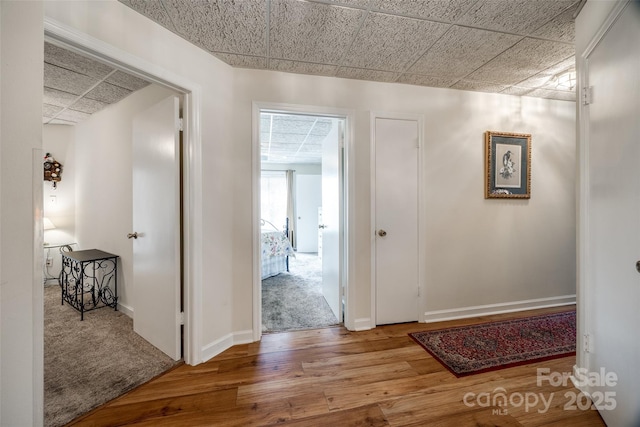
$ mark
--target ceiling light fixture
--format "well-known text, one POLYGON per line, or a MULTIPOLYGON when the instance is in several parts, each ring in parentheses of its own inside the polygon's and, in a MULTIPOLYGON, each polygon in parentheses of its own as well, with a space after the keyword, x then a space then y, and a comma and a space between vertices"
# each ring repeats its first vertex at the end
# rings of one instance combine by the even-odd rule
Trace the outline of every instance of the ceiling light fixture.
POLYGON ((557 75, 555 78, 556 86, 557 89, 566 90, 574 90, 576 83, 576 70, 571 70, 557 75))

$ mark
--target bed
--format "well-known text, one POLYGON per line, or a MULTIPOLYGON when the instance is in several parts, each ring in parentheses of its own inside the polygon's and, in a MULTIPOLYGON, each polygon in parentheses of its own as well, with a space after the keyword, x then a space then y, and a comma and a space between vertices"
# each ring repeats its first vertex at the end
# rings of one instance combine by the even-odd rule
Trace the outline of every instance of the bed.
POLYGON ((288 218, 286 221, 285 230, 281 231, 273 224, 267 220, 261 219, 261 253, 262 265, 261 280, 272 277, 289 270, 289 256, 294 257, 295 255, 288 237, 288 218))

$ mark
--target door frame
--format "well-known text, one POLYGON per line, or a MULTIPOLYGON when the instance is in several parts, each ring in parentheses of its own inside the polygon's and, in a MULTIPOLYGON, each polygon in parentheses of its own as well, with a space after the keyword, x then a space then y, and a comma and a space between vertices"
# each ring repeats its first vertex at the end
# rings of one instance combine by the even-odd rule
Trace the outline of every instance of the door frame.
POLYGON ((426 275, 424 267, 424 263, 420 262, 421 256, 426 253, 426 227, 425 214, 426 210, 423 181, 425 160, 424 159, 424 116, 419 114, 402 113, 381 111, 371 111, 370 117, 370 219, 371 277, 371 328, 375 327, 377 323, 377 304, 376 294, 377 290, 376 275, 376 173, 376 119, 385 119, 415 121, 418 126, 418 174, 417 178, 418 216, 418 292, 419 301, 417 317, 419 322, 425 322, 424 300, 426 291, 426 275))
POLYGON ((184 310, 183 360, 190 365, 195 365, 202 362, 201 330, 202 320, 201 308, 202 282, 202 178, 201 151, 201 133, 200 129, 202 89, 198 84, 146 60, 49 18, 45 16, 44 23, 45 41, 108 64, 113 67, 178 92, 183 98, 183 121, 184 125, 183 138, 183 214, 184 266, 183 272, 184 310))
POLYGON ((341 246, 340 273, 344 303, 343 314, 345 327, 350 330, 355 330, 355 285, 355 269, 353 265, 355 258, 354 246, 355 236, 354 213, 355 203, 355 185, 353 159, 354 142, 353 127, 355 116, 355 110, 293 104, 252 101, 252 202, 253 306, 253 341, 259 341, 262 336, 262 297, 260 234, 260 182, 261 168, 260 145, 260 111, 265 110, 287 114, 301 114, 340 118, 345 119, 345 125, 341 181, 341 201, 340 226, 341 246))

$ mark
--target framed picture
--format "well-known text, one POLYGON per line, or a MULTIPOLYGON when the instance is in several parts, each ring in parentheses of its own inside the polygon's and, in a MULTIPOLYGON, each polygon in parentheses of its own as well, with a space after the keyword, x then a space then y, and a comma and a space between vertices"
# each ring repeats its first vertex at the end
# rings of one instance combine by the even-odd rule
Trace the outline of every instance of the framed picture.
POLYGON ((531 135, 523 134, 487 131, 485 135, 485 198, 522 198, 526 199, 530 198, 530 186, 531 178, 530 174, 531 162, 531 135))

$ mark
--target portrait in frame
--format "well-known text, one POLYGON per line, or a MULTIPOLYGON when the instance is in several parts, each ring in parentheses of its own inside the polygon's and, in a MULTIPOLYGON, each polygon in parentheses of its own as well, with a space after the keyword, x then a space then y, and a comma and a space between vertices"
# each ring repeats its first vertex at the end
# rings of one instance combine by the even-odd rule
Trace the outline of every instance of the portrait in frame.
POLYGON ((530 199, 531 165, 531 135, 527 134, 487 131, 485 135, 485 198, 519 198, 530 199))

